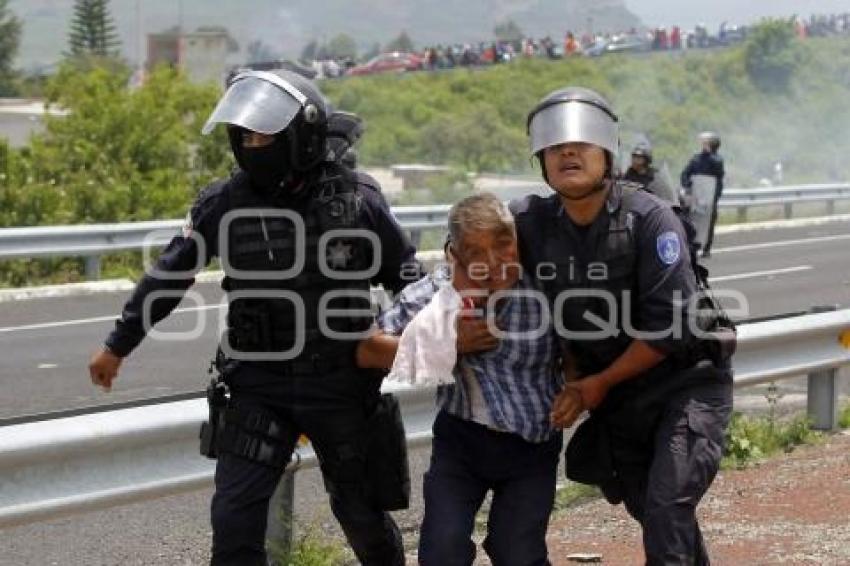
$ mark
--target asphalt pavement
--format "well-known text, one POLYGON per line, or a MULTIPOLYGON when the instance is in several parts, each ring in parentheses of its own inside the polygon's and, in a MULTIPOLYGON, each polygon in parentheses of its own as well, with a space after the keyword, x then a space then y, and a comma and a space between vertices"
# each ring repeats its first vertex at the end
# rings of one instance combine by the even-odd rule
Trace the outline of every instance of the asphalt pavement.
MULTIPOLYGON (((125 292, 0 302, 0 418, 200 391, 207 383, 207 372, 219 338, 222 292, 215 283, 198 283, 173 315, 156 327, 163 337, 149 336, 125 362, 111 393, 103 393, 89 384, 87 366, 90 355, 100 347, 129 293, 125 292)), ((850 306, 850 221, 811 226, 720 234, 712 257, 706 261, 715 287, 737 320, 806 310, 819 305, 850 306)))

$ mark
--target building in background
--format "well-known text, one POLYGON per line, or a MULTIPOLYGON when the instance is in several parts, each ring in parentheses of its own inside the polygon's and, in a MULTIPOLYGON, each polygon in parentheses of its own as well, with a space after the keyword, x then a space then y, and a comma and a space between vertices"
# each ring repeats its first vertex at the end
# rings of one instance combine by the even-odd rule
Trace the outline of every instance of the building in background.
POLYGON ((182 70, 191 81, 196 83, 211 82, 222 84, 229 68, 231 67, 229 60, 233 54, 238 52, 238 44, 224 27, 202 27, 193 32, 186 32, 177 27, 161 33, 147 34, 147 70, 162 64, 170 65, 182 70))
POLYGON ((68 113, 54 106, 46 108, 44 100, 2 98, 0 102, 0 139, 4 139, 13 147, 20 147, 26 145, 33 134, 44 130, 44 117, 48 114, 58 116, 68 113))

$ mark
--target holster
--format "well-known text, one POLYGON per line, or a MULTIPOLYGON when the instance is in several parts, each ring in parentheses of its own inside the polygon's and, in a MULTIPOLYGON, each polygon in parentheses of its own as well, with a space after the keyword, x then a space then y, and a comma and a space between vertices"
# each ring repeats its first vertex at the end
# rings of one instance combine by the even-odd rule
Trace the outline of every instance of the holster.
POLYGON ((226 384, 219 378, 212 378, 207 388, 207 398, 209 410, 209 419, 202 423, 200 430, 200 454, 212 459, 216 459, 218 455, 218 444, 225 426, 225 413, 229 403, 229 396, 226 384))
POLYGON ((392 394, 382 394, 368 422, 366 458, 366 488, 369 499, 379 508, 386 511, 405 509, 409 507, 411 488, 406 435, 398 401, 392 394))

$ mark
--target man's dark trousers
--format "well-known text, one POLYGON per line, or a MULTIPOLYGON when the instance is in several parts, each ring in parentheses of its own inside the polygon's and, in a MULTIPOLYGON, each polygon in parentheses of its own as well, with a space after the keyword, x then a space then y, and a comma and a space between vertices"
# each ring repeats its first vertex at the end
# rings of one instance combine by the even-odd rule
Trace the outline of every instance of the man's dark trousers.
POLYGON ((483 545, 494 566, 540 566, 549 564, 545 540, 548 524, 554 501, 556 474, 562 440, 560 432, 541 444, 530 443, 515 434, 493 431, 482 425, 455 417, 442 410, 438 415, 433 428, 434 435, 430 467, 424 478, 425 515, 420 533, 419 560, 423 566, 466 566, 472 564, 475 556, 475 545, 471 540, 476 514, 489 490, 494 491, 487 525, 488 533, 483 545))

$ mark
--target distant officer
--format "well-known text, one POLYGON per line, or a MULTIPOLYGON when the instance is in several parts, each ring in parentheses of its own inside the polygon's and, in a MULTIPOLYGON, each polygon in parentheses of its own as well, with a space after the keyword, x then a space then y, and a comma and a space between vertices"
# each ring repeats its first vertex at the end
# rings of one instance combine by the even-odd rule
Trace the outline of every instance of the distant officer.
POLYGON ((672 204, 678 205, 678 196, 665 177, 653 164, 653 155, 651 146, 644 141, 635 145, 631 153, 631 164, 623 176, 623 180, 634 183, 637 188, 644 190, 672 204))
POLYGON ((718 153, 721 143, 719 135, 713 132, 702 132, 698 138, 702 145, 702 150, 693 156, 681 174, 681 184, 689 194, 692 202, 690 209, 698 215, 702 212, 697 210, 701 202, 707 200, 706 205, 711 208, 706 213, 707 227, 704 220, 693 216, 693 222, 696 227, 699 236, 698 240, 702 247, 702 257, 710 257, 717 215, 718 203, 722 195, 725 171, 723 157, 718 153), (710 177, 713 181, 708 183, 706 189, 710 194, 704 198, 694 183, 694 178, 698 176, 710 177))

